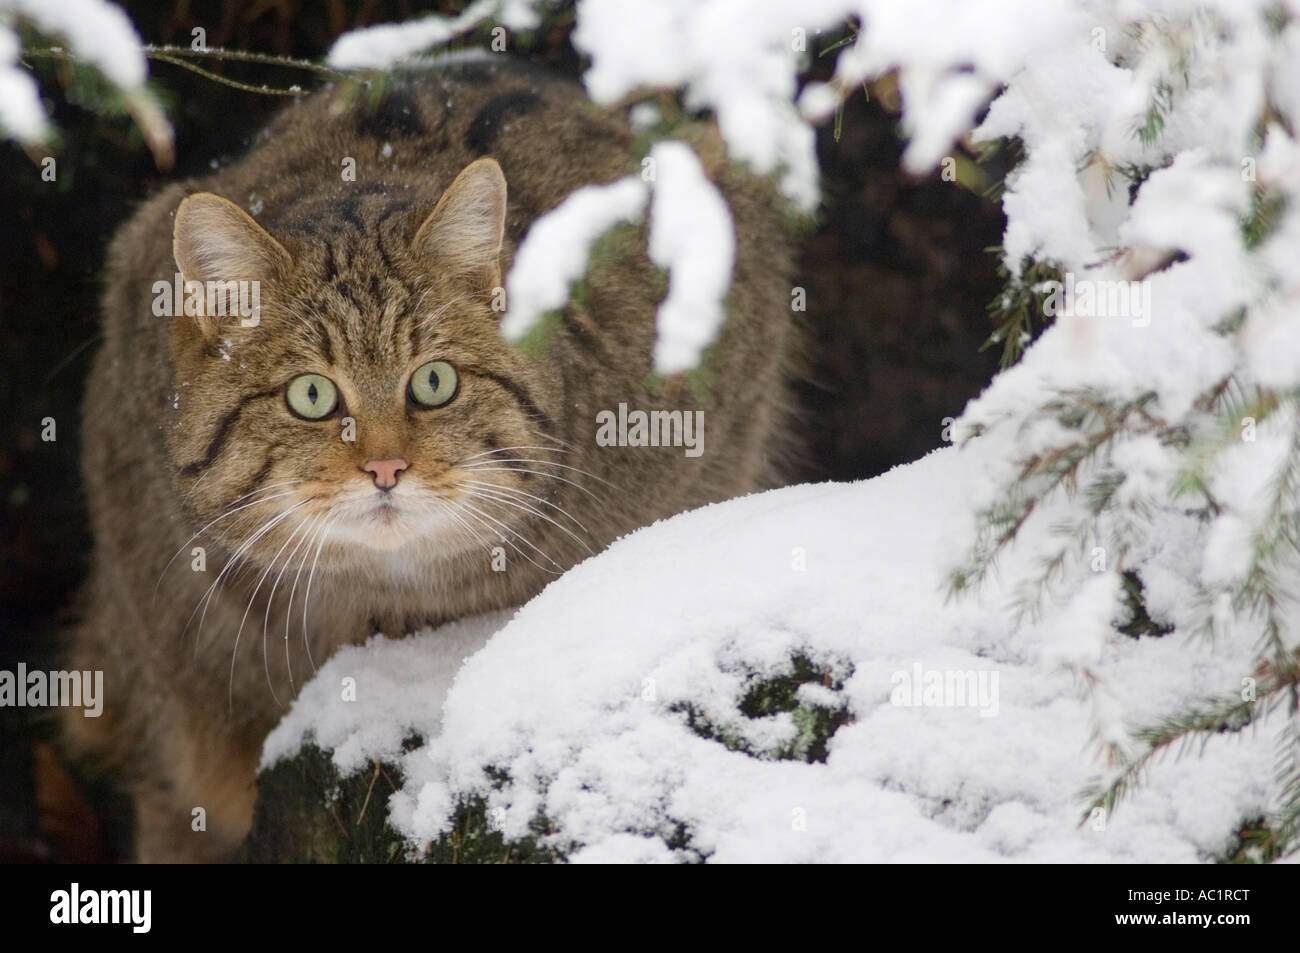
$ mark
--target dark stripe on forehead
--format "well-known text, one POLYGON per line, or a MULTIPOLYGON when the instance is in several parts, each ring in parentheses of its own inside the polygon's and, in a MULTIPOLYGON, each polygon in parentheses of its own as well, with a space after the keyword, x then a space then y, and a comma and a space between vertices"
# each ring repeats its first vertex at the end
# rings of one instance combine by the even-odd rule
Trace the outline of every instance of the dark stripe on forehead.
POLYGON ((540 423, 543 429, 549 431, 553 426, 551 419, 535 403, 524 386, 515 381, 476 365, 458 365, 461 370, 493 382, 506 391, 511 394, 526 414, 540 423))
POLYGON ((396 278, 396 266, 389 245, 390 241, 395 242, 398 247, 403 247, 406 242, 407 219, 415 206, 413 202, 403 200, 386 207, 379 217, 375 234, 375 244, 386 270, 396 278), (400 217, 401 221, 392 221, 400 217))
POLYGON ((202 459, 182 466, 180 471, 183 476, 193 476, 212 464, 221 451, 224 444, 235 424, 248 404, 255 400, 279 393, 281 388, 277 387, 269 390, 247 395, 220 421, 202 459))
POLYGON ((396 358, 395 349, 397 322, 397 309, 386 305, 378 281, 372 278, 371 288, 374 295, 377 321, 372 321, 374 336, 386 363, 396 358))
POLYGON ((423 322, 410 315, 407 316, 409 342, 412 356, 418 354, 421 350, 421 343, 423 336, 423 322))
POLYGON ((346 279, 342 279, 333 283, 332 287, 338 295, 348 302, 359 314, 364 314, 365 310, 364 305, 353 288, 350 282, 346 279))
POLYGON ((319 335, 319 347, 322 354, 328 363, 332 365, 335 363, 335 358, 332 339, 325 321, 321 321, 317 324, 317 328, 319 335))

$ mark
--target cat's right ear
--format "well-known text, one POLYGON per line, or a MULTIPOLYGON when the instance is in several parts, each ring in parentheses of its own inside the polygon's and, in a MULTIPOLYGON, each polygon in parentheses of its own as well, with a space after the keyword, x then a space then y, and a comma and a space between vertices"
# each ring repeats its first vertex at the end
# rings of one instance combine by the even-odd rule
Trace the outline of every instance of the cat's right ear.
POLYGON ((290 254, 245 212, 233 203, 212 193, 196 193, 185 198, 174 213, 173 252, 176 265, 185 282, 199 282, 205 290, 204 294, 187 295, 187 313, 192 313, 205 336, 213 339, 233 316, 242 317, 244 326, 256 325, 256 320, 243 313, 250 299, 260 303, 262 282, 272 282, 288 273, 293 264, 290 254))
POLYGON ((494 288, 501 284, 500 263, 507 203, 507 185, 499 164, 491 157, 483 157, 468 164, 447 188, 432 212, 420 226, 413 241, 415 251, 432 266, 449 275, 469 280, 477 288, 494 288))

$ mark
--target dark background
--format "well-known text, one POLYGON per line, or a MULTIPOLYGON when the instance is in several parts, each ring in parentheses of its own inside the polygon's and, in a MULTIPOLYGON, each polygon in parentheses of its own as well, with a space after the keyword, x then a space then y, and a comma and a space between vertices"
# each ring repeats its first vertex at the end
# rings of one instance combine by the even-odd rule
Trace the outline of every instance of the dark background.
MULTIPOLYGON (((95 100, 95 81, 67 63, 29 59, 59 130, 56 182, 41 181, 39 164, 13 144, 0 143, 0 514, 0 668, 57 667, 58 633, 66 606, 85 570, 90 547, 79 469, 78 428, 84 377, 97 342, 100 271, 107 241, 137 203, 165 181, 206 170, 210 161, 235 156, 284 99, 236 90, 167 63, 151 63, 152 81, 176 130, 175 169, 161 174, 130 120, 85 108, 95 100), (57 440, 41 441, 42 418, 56 419, 57 440)), ((992 329, 984 310, 1000 289, 992 247, 1001 242, 1003 223, 998 204, 936 174, 923 181, 910 180, 897 170, 901 144, 888 83, 849 100, 838 143, 827 126, 818 133, 825 202, 818 230, 802 242, 799 282, 807 289, 808 317, 815 343, 812 374, 799 386, 811 445, 800 478, 848 480, 872 476, 940 446, 943 416, 956 416, 994 373, 994 352, 978 350, 992 329)), ((27 708, 0 711, 0 860, 95 860, 119 857, 125 847, 110 818, 121 805, 81 775, 75 783, 58 757, 49 720, 27 708)), ((174 1, 123 3, 145 42, 189 46, 192 27, 204 27, 208 46, 320 59, 338 34, 362 25, 405 20, 426 12, 460 12, 461 0, 432 3, 337 0, 306 4, 288 0, 174 1)), ((568 44, 568 27, 563 16, 526 44, 512 41, 512 50, 576 78, 585 65, 568 44)), ((316 88, 322 80, 311 73, 262 65, 202 61, 213 72, 256 84, 316 88)), ((827 76, 833 57, 818 59, 813 71, 827 76)))

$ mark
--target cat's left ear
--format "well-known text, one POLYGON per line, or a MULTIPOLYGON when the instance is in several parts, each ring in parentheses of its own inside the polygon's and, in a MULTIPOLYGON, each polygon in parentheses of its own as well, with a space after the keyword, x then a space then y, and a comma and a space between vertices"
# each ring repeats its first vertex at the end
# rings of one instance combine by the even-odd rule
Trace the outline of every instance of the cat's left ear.
POLYGON ((467 165, 446 190, 432 212, 419 228, 413 241, 413 249, 433 267, 446 273, 469 279, 479 288, 495 288, 501 284, 500 259, 506 210, 507 183, 498 163, 490 157, 483 157, 467 165))

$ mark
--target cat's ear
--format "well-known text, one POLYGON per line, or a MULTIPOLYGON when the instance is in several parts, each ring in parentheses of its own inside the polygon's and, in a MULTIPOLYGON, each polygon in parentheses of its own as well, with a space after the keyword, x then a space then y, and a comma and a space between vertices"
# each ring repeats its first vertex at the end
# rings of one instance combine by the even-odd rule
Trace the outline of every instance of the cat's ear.
POLYGON ((212 193, 197 193, 184 198, 175 213, 173 235, 173 252, 176 265, 186 284, 186 313, 194 315, 206 337, 216 336, 224 322, 237 315, 245 326, 256 325, 258 316, 246 314, 251 299, 260 310, 261 283, 274 281, 286 275, 293 264, 290 254, 245 212, 233 203, 212 193), (190 282, 200 282, 204 292, 191 294, 190 282))
POLYGON ((506 181, 498 163, 490 157, 483 157, 467 165, 446 190, 432 212, 419 228, 413 241, 413 249, 434 268, 449 274, 470 279, 478 288, 494 288, 500 285, 500 259, 506 210, 506 181))

